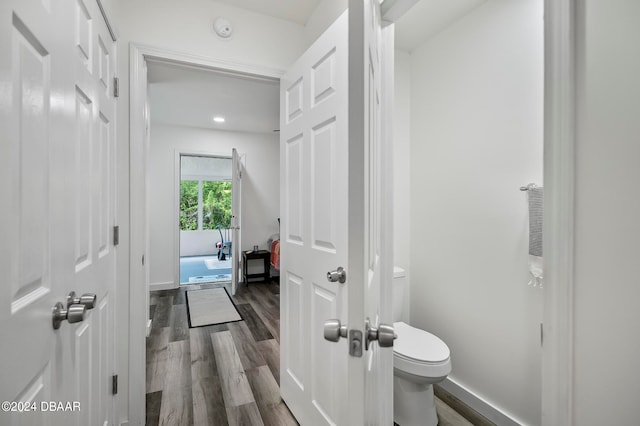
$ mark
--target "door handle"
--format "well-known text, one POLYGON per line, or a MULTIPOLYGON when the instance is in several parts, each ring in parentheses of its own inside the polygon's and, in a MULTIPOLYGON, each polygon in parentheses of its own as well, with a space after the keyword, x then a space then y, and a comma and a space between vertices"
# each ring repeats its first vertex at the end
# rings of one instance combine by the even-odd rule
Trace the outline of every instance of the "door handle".
POLYGON ((66 320, 70 323, 82 322, 85 318, 86 312, 86 306, 82 304, 72 304, 65 309, 64 305, 60 302, 57 302, 54 306, 52 310, 52 324, 54 329, 59 329, 62 321, 66 320))
POLYGON ((85 306, 87 310, 94 308, 95 304, 97 298, 95 294, 91 293, 86 293, 79 297, 76 297, 76 293, 72 290, 67 297, 67 305, 68 309, 71 305, 77 304, 81 304, 85 306))
POLYGON ((336 319, 330 319, 325 321, 324 328, 324 339, 333 342, 338 342, 341 337, 346 338, 347 336, 348 330, 346 325, 341 325, 340 320, 336 319))
POLYGON ((337 270, 327 272, 327 280, 330 282, 336 282, 345 283, 346 281, 346 272, 343 267, 338 267, 337 270))
POLYGON ((349 355, 356 357, 362 357, 362 332, 359 330, 348 330, 347 326, 341 324, 340 320, 336 319, 330 319, 325 321, 324 326, 324 339, 333 342, 338 342, 342 336, 342 338, 348 338, 349 346, 349 355))
POLYGON ((372 341, 378 341, 378 345, 381 347, 393 347, 394 341, 398 337, 394 330, 393 326, 388 325, 384 324, 379 324, 377 328, 371 326, 369 317, 367 318, 365 324, 365 350, 368 350, 370 345, 372 341))

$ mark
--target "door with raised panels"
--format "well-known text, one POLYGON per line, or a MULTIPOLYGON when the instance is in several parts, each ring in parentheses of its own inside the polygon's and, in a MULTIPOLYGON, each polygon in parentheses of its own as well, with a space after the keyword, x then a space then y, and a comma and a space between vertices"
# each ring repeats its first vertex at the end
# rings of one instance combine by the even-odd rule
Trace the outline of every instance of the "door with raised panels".
POLYGON ((364 78, 353 84, 358 84, 361 91, 354 87, 350 93, 363 94, 358 104, 363 107, 349 118, 363 124, 351 127, 350 140, 361 141, 356 150, 364 154, 350 160, 350 167, 363 170, 364 179, 362 200, 355 207, 360 206, 364 221, 352 235, 354 240, 363 240, 363 245, 349 254, 358 260, 357 266, 363 282, 362 292, 355 297, 363 302, 363 312, 358 311, 359 306, 350 311, 350 322, 364 321, 364 336, 365 344, 362 386, 363 390, 363 424, 393 425, 393 352, 391 347, 394 337, 392 311, 393 237, 392 198, 393 191, 392 172, 392 145, 393 66, 394 26, 389 22, 383 27, 379 2, 375 0, 351 1, 351 13, 357 13, 362 19, 363 25, 353 37, 363 48, 360 58, 350 61, 350 67, 361 70, 364 78))
POLYGON ((323 340, 323 324, 327 318, 346 318, 348 298, 347 284, 326 281, 326 272, 341 266, 348 270, 348 147, 348 81, 346 72, 348 60, 348 15, 344 14, 306 51, 281 80, 281 140, 280 144, 281 218, 280 274, 281 300, 281 374, 280 381, 282 397, 301 424, 326 425, 338 423, 348 415, 347 398, 332 389, 347 391, 347 346, 345 342, 334 344, 323 340))
POLYGON ((321 425, 392 424, 392 349, 378 347, 377 342, 367 346, 363 339, 339 339, 335 344, 324 339, 324 323, 330 319, 338 319, 348 335, 353 331, 365 332, 367 317, 372 328, 391 321, 390 297, 391 267, 390 193, 386 186, 384 165, 389 161, 386 141, 383 137, 382 107, 381 43, 382 30, 379 3, 373 0, 351 0, 348 10, 302 55, 281 80, 281 217, 281 390, 282 397, 301 424, 321 425))
POLYGON ((0 275, 2 284, 0 291, 0 400, 13 402, 8 411, 0 410, 0 424, 65 425, 102 425, 114 422, 114 399, 112 393, 115 353, 114 307, 115 289, 115 247, 113 243, 113 228, 115 224, 115 132, 116 104, 113 94, 116 51, 114 41, 96 1, 7 0, 0 2, 0 127, 3 133, 0 148, 0 275), (58 324, 53 320, 53 308, 59 301, 58 324), (77 294, 75 300, 67 296, 73 291, 77 294))

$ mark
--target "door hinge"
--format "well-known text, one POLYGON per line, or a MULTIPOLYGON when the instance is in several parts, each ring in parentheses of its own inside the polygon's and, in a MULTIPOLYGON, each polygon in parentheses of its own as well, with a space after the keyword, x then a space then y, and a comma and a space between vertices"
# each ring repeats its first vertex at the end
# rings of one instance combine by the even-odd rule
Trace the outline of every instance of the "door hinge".
POLYGON ((119 225, 118 227, 117 225, 113 227, 113 244, 114 246, 118 246, 119 244, 119 225))
POLYGON ((116 395, 118 392, 118 376, 117 374, 112 376, 112 395, 116 395))
POLYGON ((145 257, 143 253, 141 260, 142 266, 146 265, 145 264, 145 257))
POLYGON ((113 82, 113 94, 114 98, 118 98, 119 96, 119 79, 118 77, 114 77, 113 82))
POLYGON ((543 327, 543 323, 540 323, 540 341, 541 347, 543 347, 544 339, 543 327))

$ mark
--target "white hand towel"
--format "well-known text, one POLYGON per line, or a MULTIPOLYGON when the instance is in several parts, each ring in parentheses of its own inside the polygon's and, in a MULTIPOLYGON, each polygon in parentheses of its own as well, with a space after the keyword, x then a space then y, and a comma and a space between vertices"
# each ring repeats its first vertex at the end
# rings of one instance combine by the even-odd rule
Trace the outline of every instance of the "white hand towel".
POLYGON ((528 284, 533 286, 542 288, 543 280, 544 276, 543 275, 544 266, 543 268, 543 257, 537 256, 529 255, 529 270, 531 278, 528 284))

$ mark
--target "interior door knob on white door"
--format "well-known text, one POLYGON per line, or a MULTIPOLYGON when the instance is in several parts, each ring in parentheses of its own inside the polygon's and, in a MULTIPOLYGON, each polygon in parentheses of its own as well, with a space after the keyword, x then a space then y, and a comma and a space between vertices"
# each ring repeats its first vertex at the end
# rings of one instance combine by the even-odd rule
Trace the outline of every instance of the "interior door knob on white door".
POLYGON ((325 321, 324 326, 324 339, 333 342, 338 342, 342 336, 342 338, 348 338, 349 353, 351 356, 358 357, 362 357, 362 331, 353 329, 349 331, 347 325, 342 325, 339 319, 330 319, 325 321))
POLYGON ((338 267, 337 270, 333 271, 327 272, 327 280, 330 282, 336 282, 345 283, 346 281, 346 272, 343 267, 338 267))
POLYGON ((324 339, 333 342, 338 342, 341 337, 346 338, 348 334, 348 330, 346 325, 341 325, 340 320, 336 319, 330 319, 325 321, 324 328, 324 339))
POLYGON ((72 304, 81 304, 87 307, 85 309, 93 309, 97 298, 96 294, 90 293, 86 293, 79 297, 76 297, 76 293, 72 290, 67 297, 67 305, 68 309, 72 304))
POLYGON ((393 347, 394 340, 398 337, 394 330, 393 326, 388 325, 384 324, 379 324, 377 328, 371 326, 369 317, 367 319, 365 325, 365 350, 368 350, 370 345, 372 341, 378 341, 378 345, 381 347, 393 347))
POLYGON ((70 323, 82 322, 85 318, 86 312, 86 306, 82 304, 71 304, 66 310, 63 303, 59 302, 53 307, 52 314, 52 324, 54 329, 59 329, 62 321, 66 320, 70 323))

